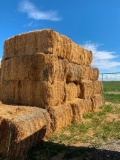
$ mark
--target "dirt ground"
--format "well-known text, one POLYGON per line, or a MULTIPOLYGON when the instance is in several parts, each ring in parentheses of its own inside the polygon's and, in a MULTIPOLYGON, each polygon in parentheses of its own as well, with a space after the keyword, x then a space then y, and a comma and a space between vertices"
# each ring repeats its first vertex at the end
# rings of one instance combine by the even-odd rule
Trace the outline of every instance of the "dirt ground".
POLYGON ((111 91, 107 92, 104 93, 108 94, 120 94, 120 92, 116 92, 111 91))

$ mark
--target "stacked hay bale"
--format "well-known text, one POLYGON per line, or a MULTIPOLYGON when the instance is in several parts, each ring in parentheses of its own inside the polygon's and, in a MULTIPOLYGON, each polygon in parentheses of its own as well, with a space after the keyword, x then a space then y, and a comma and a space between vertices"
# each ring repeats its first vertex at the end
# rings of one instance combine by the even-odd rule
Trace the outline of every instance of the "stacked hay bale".
MULTIPOLYGON (((6 40, 4 46, 4 53, 2 61, 1 83, 2 85, 2 102, 6 104, 10 104, 30 106, 34 106, 38 107, 38 113, 44 114, 43 111, 50 116, 48 126, 49 133, 55 132, 59 132, 62 128, 74 122, 80 123, 82 119, 82 115, 86 113, 90 112, 97 108, 103 104, 102 89, 102 83, 98 81, 99 72, 97 68, 92 68, 91 65, 92 59, 92 55, 91 51, 89 51, 79 46, 73 42, 68 38, 52 30, 46 29, 47 30, 36 31, 18 35, 6 40)), ((7 118, 3 116, 1 122, 1 129, 5 124, 8 128, 9 124, 13 124, 14 132, 18 131, 20 127, 16 118, 7 118)), ((29 116, 29 108, 26 107, 25 113, 25 117, 29 116)), ((22 122, 23 129, 25 125, 20 115, 18 115, 20 121, 22 122)), ((40 121, 45 118, 39 118, 39 114, 37 114, 37 120, 40 121)), ((25 118, 26 124, 29 123, 29 119, 25 118)), ((40 130, 42 125, 38 124, 38 127, 40 130)), ((30 130, 31 135, 35 129, 30 130)), ((14 140, 17 141, 18 136, 16 136, 14 140)), ((42 124, 46 124, 45 120, 42 124)), ((19 140, 23 141, 21 137, 19 140)), ((30 148, 31 144, 27 146, 30 148)), ((24 129, 23 132, 27 132, 24 129)), ((35 142, 39 142, 37 139, 35 142)), ((32 120, 31 122, 30 121, 32 127, 32 120)), ((11 106, 12 111, 13 106, 11 106)), ((34 110, 34 108, 30 110, 34 110)), ((8 112, 7 110, 4 112, 8 112)))
POLYGON ((1 60, 0 63, 0 102, 2 97, 1 96, 2 91, 1 93, 1 60))
POLYGON ((44 137, 48 137, 51 133, 50 125, 51 121, 50 117, 48 113, 45 109, 41 109, 37 107, 21 106, 20 106, 0 105, 0 156, 2 156, 3 160, 5 157, 12 160, 19 155, 19 156, 23 156, 26 151, 40 142, 44 137))
POLYGON ((73 42, 68 38, 52 30, 45 29, 47 30, 36 31, 23 34, 15 36, 5 41, 4 50, 4 55, 2 61, 2 91, 3 89, 2 99, 3 103, 21 105, 38 106, 38 107, 46 109, 52 113, 51 109, 63 108, 62 112, 65 113, 64 109, 68 108, 63 106, 69 105, 71 107, 67 107, 74 109, 71 106, 72 101, 76 99, 76 103, 80 100, 83 104, 84 108, 82 112, 86 113, 94 109, 99 107, 103 102, 102 93, 102 83, 98 81, 99 72, 97 68, 91 68, 92 56, 91 52, 79 46, 73 42), (88 100, 89 107, 86 107, 88 100), (102 100, 101 103, 97 100, 102 100))

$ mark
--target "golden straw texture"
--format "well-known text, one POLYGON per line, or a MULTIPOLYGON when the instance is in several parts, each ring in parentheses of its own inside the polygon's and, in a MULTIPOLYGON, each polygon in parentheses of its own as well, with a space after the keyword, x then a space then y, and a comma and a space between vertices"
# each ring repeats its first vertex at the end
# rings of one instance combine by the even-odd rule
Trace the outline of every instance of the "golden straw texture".
POLYGON ((2 155, 2 157, 6 157, 9 156, 9 159, 13 159, 12 158, 22 154, 32 147, 33 146, 37 144, 46 136, 50 136, 50 135, 52 132, 50 125, 51 127, 51 120, 49 115, 47 111, 46 110, 35 107, 19 106, 13 106, 4 105, 0 106, 0 151, 0 155, 2 155), (9 151, 8 149, 9 146, 9 151))
POLYGON ((70 62, 83 65, 90 65, 92 61, 92 53, 79 46, 73 42, 68 38, 52 30, 46 29, 44 30, 39 30, 22 34, 21 35, 17 35, 13 37, 6 40, 4 44, 4 59, 10 58, 15 56, 24 55, 31 55, 35 54, 39 52, 42 52, 46 54, 50 53, 51 54, 57 55, 58 57, 67 59, 70 62))

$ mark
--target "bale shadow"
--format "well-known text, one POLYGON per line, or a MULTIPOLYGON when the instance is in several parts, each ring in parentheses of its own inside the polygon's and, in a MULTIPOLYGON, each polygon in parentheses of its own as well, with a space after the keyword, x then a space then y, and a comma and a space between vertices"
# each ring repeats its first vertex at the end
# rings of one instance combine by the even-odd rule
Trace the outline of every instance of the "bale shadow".
POLYGON ((36 144, 37 144, 41 142, 41 138, 42 140, 45 136, 46 132, 46 126, 44 126, 37 131, 33 134, 32 134, 19 142, 16 142, 17 136, 18 135, 17 131, 16 126, 12 125, 12 126, 9 132, 7 124, 8 126, 9 124, 6 120, 3 120, 0 126, 0 160, 25 160, 27 157, 27 153, 30 147, 31 148, 33 145, 35 148, 36 144))
POLYGON ((78 147, 72 146, 67 146, 63 144, 59 144, 50 142, 41 141, 41 143, 35 147, 33 148, 28 152, 26 160, 120 160, 120 152, 107 150, 103 149, 98 149, 91 147, 86 147, 82 146, 78 147))

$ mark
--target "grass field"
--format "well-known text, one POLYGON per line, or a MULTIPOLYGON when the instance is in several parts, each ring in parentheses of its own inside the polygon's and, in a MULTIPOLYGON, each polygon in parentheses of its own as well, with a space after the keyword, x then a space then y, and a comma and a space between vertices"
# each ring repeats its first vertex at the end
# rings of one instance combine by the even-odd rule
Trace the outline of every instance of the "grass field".
POLYGON ((103 84, 103 94, 105 98, 106 101, 108 101, 120 103, 120 81, 106 81, 108 82, 104 81, 103 84))
POLYGON ((107 92, 120 92, 120 81, 104 81, 103 84, 104 89, 103 87, 104 90, 102 91, 107 92))
POLYGON ((57 134, 54 134, 47 142, 43 141, 42 140, 41 144, 31 150, 28 154, 28 159, 31 160, 63 160, 61 159, 68 160, 90 160, 94 159, 95 155, 91 158, 91 154, 96 153, 96 151, 99 146, 111 143, 112 140, 119 140, 120 138, 120 82, 103 82, 104 90, 103 89, 103 94, 105 98, 105 101, 109 101, 110 102, 106 102, 103 106, 102 105, 98 111, 84 115, 82 123, 79 125, 75 123, 70 126, 63 129, 61 133, 57 134), (91 147, 93 148, 89 147, 88 146, 93 146, 91 147))

